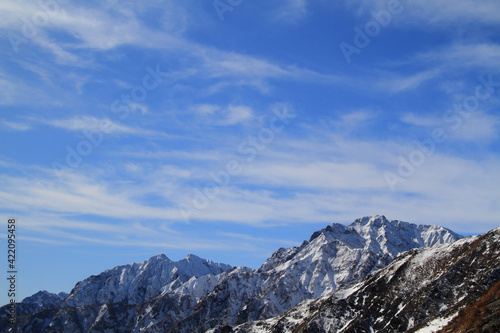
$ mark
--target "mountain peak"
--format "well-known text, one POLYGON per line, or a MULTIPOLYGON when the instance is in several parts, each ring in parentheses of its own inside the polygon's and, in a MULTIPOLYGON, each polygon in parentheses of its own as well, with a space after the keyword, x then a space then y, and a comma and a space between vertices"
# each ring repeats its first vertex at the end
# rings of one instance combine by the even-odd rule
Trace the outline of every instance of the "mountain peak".
POLYGON ((45 303, 49 304, 56 303, 62 300, 66 297, 67 297, 67 294, 63 292, 58 294, 51 293, 45 290, 36 293, 31 296, 27 297, 22 300, 22 303, 29 304, 45 304, 45 303))
POLYGON ((189 261, 191 260, 198 261, 202 261, 203 259, 198 256, 197 256, 193 254, 188 254, 185 259, 189 261))
POLYGON ((309 241, 310 242, 317 238, 318 237, 322 234, 326 233, 335 234, 345 234, 350 232, 350 230, 345 225, 337 223, 333 223, 333 224, 327 226, 327 227, 313 233, 310 238, 309 241))
POLYGON ((390 221, 383 215, 376 215, 372 216, 367 216, 357 219, 352 223, 348 226, 338 223, 334 223, 320 230, 313 233, 309 240, 309 243, 323 234, 327 234, 331 236, 340 240, 345 238, 345 235, 359 232, 361 236, 368 234, 375 230, 385 227, 391 224, 399 224, 401 221, 390 221))
POLYGON ((110 270, 105 271, 98 275, 90 277, 78 283, 65 300, 67 306, 78 306, 86 304, 96 304, 117 303, 138 304, 160 295, 163 291, 171 292, 194 277, 198 278, 207 275, 217 275, 232 267, 227 265, 200 258, 194 255, 189 255, 184 259, 177 261, 173 261, 163 254, 158 254, 143 262, 128 265, 118 266, 110 270))
POLYGON ((356 219, 351 225, 356 225, 354 224, 366 226, 367 225, 376 227, 380 228, 383 225, 388 223, 390 221, 383 215, 376 215, 372 216, 367 216, 360 218, 356 219))
POLYGON ((166 261, 172 261, 164 254, 158 254, 158 255, 152 257, 147 261, 151 262, 166 261))

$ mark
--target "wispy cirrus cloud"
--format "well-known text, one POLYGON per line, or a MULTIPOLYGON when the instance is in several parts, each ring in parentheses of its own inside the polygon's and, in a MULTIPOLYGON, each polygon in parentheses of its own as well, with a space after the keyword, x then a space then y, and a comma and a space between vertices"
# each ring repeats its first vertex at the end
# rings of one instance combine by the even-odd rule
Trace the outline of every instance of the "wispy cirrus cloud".
POLYGON ((40 214, 36 217, 24 214, 18 217, 27 223, 24 225, 38 236, 22 235, 22 241, 48 243, 59 245, 68 245, 77 243, 82 244, 95 244, 126 248, 184 249, 188 246, 195 249, 215 249, 219 250, 228 249, 236 244, 227 241, 223 242, 191 237, 189 235, 178 232, 170 228, 168 223, 146 224, 138 222, 122 222, 113 224, 101 222, 97 223, 88 221, 84 218, 78 218, 53 214, 40 214))
POLYGON ((428 117, 415 115, 414 113, 406 113, 408 114, 404 114, 401 118, 401 121, 407 124, 417 126, 423 126, 430 127, 442 125, 443 123, 442 119, 435 117, 428 117))
MULTIPOLYGON (((112 228, 134 220, 160 221, 167 223, 183 223, 181 204, 190 204, 196 190, 213 181, 209 172, 219 172, 221 161, 240 160, 243 170, 241 174, 232 178, 229 184, 220 189, 220 193, 207 207, 190 218, 194 223, 211 221, 260 227, 284 224, 329 222, 333 220, 349 221, 359 216, 381 213, 416 222, 437 223, 448 225, 463 223, 472 218, 480 219, 485 228, 496 224, 496 210, 492 203, 500 185, 496 170, 499 160, 491 153, 487 160, 474 161, 464 157, 449 156, 438 149, 415 173, 398 186, 398 192, 390 192, 383 175, 385 171, 398 170, 398 156, 403 156, 417 147, 411 142, 397 144, 381 140, 365 141, 343 137, 324 131, 313 136, 299 137, 292 136, 275 142, 259 155, 258 160, 246 165, 235 151, 218 149, 218 158, 211 160, 208 154, 196 157, 184 152, 178 158, 202 158, 202 165, 183 166, 183 162, 170 159, 171 165, 150 165, 151 157, 147 149, 136 149, 135 154, 128 154, 124 164, 120 160, 113 162, 122 167, 113 169, 117 176, 115 180, 106 178, 103 172, 91 172, 85 168, 72 175, 62 184, 54 180, 49 171, 33 179, 5 174, 1 180, 4 185, 0 191, 2 210, 28 210, 70 217, 63 219, 69 223, 75 220, 74 228, 68 227, 64 232, 73 233, 77 240, 77 230, 99 228, 99 224, 78 225, 84 216, 102 219, 111 219, 114 223, 103 223, 102 228, 112 228), (122 171, 134 176, 126 182, 120 181, 122 171), (471 196, 479 198, 488 197, 492 200, 471 200, 471 196), (460 207, 470 207, 470 214, 466 214, 460 207), (454 191, 457 185, 465 191, 454 191), (424 207, 415 211, 414 206, 424 207)), ((164 158, 174 157, 176 152, 165 151, 164 158)), ((137 245, 142 240, 138 236, 137 245)))
POLYGON ((500 45, 492 43, 481 43, 471 44, 456 44, 448 45, 438 50, 429 51, 416 55, 413 61, 437 62, 450 67, 463 69, 466 68, 497 68, 500 64, 500 45))
POLYGON ((435 68, 437 69, 421 71, 417 73, 404 76, 396 75, 390 73, 389 77, 381 78, 377 83, 379 89, 394 93, 398 93, 411 90, 417 89, 421 85, 428 81, 438 77, 442 70, 435 68))
POLYGON ((67 3, 56 6, 51 10, 47 11, 38 4, 28 1, 6 1, 1 7, 2 27, 13 29, 22 27, 22 20, 29 20, 35 15, 43 16, 47 18, 44 24, 40 24, 36 34, 30 39, 36 43, 41 43, 41 46, 56 51, 54 43, 46 44, 49 40, 47 29, 54 29, 65 32, 71 36, 71 40, 57 46, 57 52, 61 52, 60 47, 74 51, 78 48, 85 48, 107 50, 126 44, 132 45, 153 46, 163 45, 163 47, 173 47, 178 46, 178 42, 166 32, 150 29, 143 24, 135 11, 130 8, 134 2, 115 3, 111 5, 104 3, 96 8, 83 4, 67 3), (145 34, 150 38, 142 38, 145 34))
POLYGON ((169 135, 158 131, 123 125, 113 121, 108 118, 98 118, 90 116, 76 116, 71 118, 57 119, 33 118, 28 118, 36 122, 69 131, 79 132, 86 131, 94 131, 98 130, 109 135, 135 135, 146 136, 169 137, 169 135))
POLYGON ((449 137, 453 140, 475 142, 490 142, 500 138, 500 119, 498 116, 484 112, 478 111, 464 119, 458 118, 454 123, 444 122, 443 117, 425 116, 418 116, 411 113, 404 115, 400 120, 410 125, 431 128, 446 128, 449 137))
POLYGON ((307 16, 308 12, 308 0, 287 0, 280 3, 278 7, 272 10, 269 16, 274 21, 278 20, 279 21, 287 23, 296 23, 302 20, 307 16))
POLYGON ((2 124, 4 128, 17 131, 26 131, 32 129, 32 127, 28 124, 20 122, 13 122, 4 120, 0 120, 0 124, 2 124))
POLYGON ((254 110, 248 106, 242 105, 233 105, 231 104, 225 107, 214 105, 203 104, 201 105, 193 105, 192 110, 200 117, 200 121, 220 126, 230 126, 248 122, 255 118, 254 110))
MULTIPOLYGON (((19 47, 30 47, 34 45, 53 55, 57 66, 50 61, 39 65, 39 69, 30 62, 17 62, 18 65, 38 73, 45 71, 45 78, 55 82, 53 77, 47 76, 47 68, 51 68, 50 73, 62 70, 58 66, 70 66, 70 68, 89 68, 97 71, 95 60, 102 53, 112 52, 114 57, 121 57, 121 46, 159 51, 167 62, 171 59, 178 59, 180 54, 185 60, 169 72, 170 79, 174 82, 183 82, 197 78, 203 83, 202 88, 208 96, 236 86, 250 87, 267 94, 271 92, 273 87, 272 80, 290 80, 327 85, 355 85, 356 81, 347 76, 321 73, 297 65, 268 60, 262 56, 229 51, 196 42, 184 35, 185 29, 171 31, 160 21, 157 26, 143 19, 141 11, 147 12, 153 10, 167 13, 170 9, 168 4, 163 8, 157 4, 141 5, 139 13, 132 2, 103 4, 104 10, 85 5, 69 3, 50 13, 47 24, 38 28, 36 36, 27 40, 27 44, 19 47), (62 43, 58 38, 62 34, 67 36, 62 43)), ((41 11, 37 4, 26 1, 16 4, 9 0, 4 6, 0 16, 17 18, 14 23, 5 20, 2 27, 7 31, 21 33, 20 19, 26 19, 41 11)), ((75 74, 66 76, 67 80, 73 81, 72 85, 81 93, 81 87, 89 83, 99 82, 94 71, 87 71, 85 76, 75 74)), ((297 9, 306 5, 303 1, 294 1, 286 5, 297 9)), ((140 104, 137 109, 143 112, 149 107, 140 104)), ((13 86, 15 91, 27 91, 18 85, 13 86)), ((33 90, 38 88, 37 82, 29 82, 33 90)), ((68 89, 67 85, 56 87, 64 91, 68 89)), ((57 97, 65 95, 60 91, 56 91, 57 97)), ((55 100, 50 96, 43 96, 48 100, 55 100)), ((175 20, 171 15, 167 15, 169 20, 175 20)), ((182 19, 192 23, 185 24, 196 24, 187 19, 182 19)), ((7 80, 12 81, 13 77, 9 76, 7 80)), ((44 94, 51 95, 46 90, 44 94)))
MULTIPOLYGON (((432 29, 458 23, 463 24, 471 23, 496 24, 500 24, 500 5, 498 2, 489 0, 459 0, 452 2, 445 0, 415 0, 413 1, 399 1, 404 7, 404 11, 395 18, 398 24, 408 26, 416 26, 423 29, 432 29), (421 25, 423 21, 426 25, 421 25)), ((351 5, 363 6, 359 11, 363 13, 369 12, 373 9, 383 9, 387 8, 387 1, 383 0, 350 0, 345 2, 351 5)))
POLYGON ((434 1, 428 0, 417 0, 405 4, 407 7, 406 14, 410 17, 414 17, 414 19, 420 21, 424 20, 428 23, 438 25, 453 23, 468 23, 472 22, 490 24, 500 24, 500 5, 497 1, 483 0, 460 0, 452 3, 445 0, 434 1))
POLYGON ((6 185, 0 192, 0 196, 2 200, 1 209, 19 210, 32 209, 39 211, 45 211, 63 214, 89 214, 103 217, 118 218, 140 218, 163 219, 167 218, 176 219, 179 215, 168 208, 163 208, 148 206, 135 201, 128 191, 122 191, 117 188, 108 186, 112 184, 102 184, 94 183, 90 179, 74 175, 68 175, 66 183, 55 182, 50 176, 34 183, 26 178, 10 176, 2 176, 2 182, 6 185))

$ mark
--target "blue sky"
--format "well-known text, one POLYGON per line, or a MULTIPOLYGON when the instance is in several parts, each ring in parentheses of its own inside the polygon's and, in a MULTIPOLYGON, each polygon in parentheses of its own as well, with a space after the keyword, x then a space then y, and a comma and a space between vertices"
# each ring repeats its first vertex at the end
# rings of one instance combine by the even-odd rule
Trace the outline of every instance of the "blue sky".
MULTIPOLYGON (((500 117, 500 2, 492 0, 338 1, 289 0, 273 1, 89 1, 84 4, 66 0, 16 1, 6 0, 0 6, 0 210, 5 222, 1 237, 5 246, 7 218, 18 219, 19 300, 40 290, 69 292, 77 281, 116 265, 142 261, 160 252, 177 261, 191 253, 220 262, 257 267, 277 248, 301 244, 312 232, 334 222, 348 224, 358 217, 379 214, 409 222, 443 225, 463 234, 483 233, 499 225, 500 207, 499 145, 500 117)), ((2 291, 2 303, 9 301, 2 291)))

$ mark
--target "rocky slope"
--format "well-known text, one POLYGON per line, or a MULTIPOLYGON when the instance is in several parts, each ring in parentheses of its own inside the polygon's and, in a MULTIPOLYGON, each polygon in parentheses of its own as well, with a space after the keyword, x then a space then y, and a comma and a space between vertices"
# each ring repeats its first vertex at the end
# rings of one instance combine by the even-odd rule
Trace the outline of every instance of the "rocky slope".
POLYGON ((440 324, 437 333, 471 332, 480 332, 495 333, 500 332, 500 282, 498 282, 480 297, 470 302, 453 317, 438 318, 424 325, 417 331, 421 333, 429 332, 436 322, 440 324), (445 324, 443 328, 439 328, 445 324))
POLYGON ((370 275, 363 281, 348 288, 340 289, 330 295, 314 300, 305 301, 286 313, 271 319, 246 323, 233 328, 225 327, 226 332, 264 333, 269 332, 310 333, 315 332, 459 332, 458 327, 471 328, 473 332, 498 332, 498 292, 500 277, 500 227, 488 233, 460 240, 452 244, 423 249, 417 249, 406 252, 397 257, 389 266, 370 275))
POLYGON ((64 301, 68 296, 68 294, 63 292, 56 294, 45 291, 40 291, 33 295, 25 298, 17 307, 17 314, 27 314, 37 312, 46 309, 59 308, 63 306, 64 301))
MULTIPOLYGON (((313 300, 361 281, 369 274, 388 265, 398 254, 415 248, 430 247, 453 242, 462 237, 449 230, 438 226, 416 225, 399 221, 389 221, 383 216, 360 218, 348 226, 333 224, 315 233, 299 247, 282 248, 275 252, 258 270, 241 267, 234 268, 192 256, 178 262, 174 262, 161 255, 142 263, 116 267, 78 283, 68 296, 62 301, 19 316, 20 332, 89 332, 110 330, 116 332, 205 332, 213 328, 220 329, 226 325, 234 325, 278 316, 305 300, 313 300)), ((5 321, 0 321, 0 330, 5 328, 5 321)))

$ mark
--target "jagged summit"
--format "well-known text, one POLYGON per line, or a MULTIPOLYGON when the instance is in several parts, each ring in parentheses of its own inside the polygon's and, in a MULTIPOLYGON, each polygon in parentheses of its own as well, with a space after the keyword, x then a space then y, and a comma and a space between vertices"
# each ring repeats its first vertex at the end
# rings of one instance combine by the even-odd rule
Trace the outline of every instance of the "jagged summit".
POLYGON ((318 231, 314 232, 309 241, 311 241, 316 238, 323 233, 327 232, 331 233, 344 234, 352 233, 352 230, 356 230, 356 227, 359 226, 358 229, 365 226, 372 228, 379 228, 392 222, 398 223, 402 222, 397 220, 393 221, 389 221, 384 215, 377 215, 373 216, 367 216, 357 219, 352 223, 348 226, 338 223, 334 223, 318 231))
POLYGON ((327 227, 313 233, 310 238, 309 243, 322 234, 327 232, 330 233, 336 234, 349 233, 349 229, 344 225, 338 223, 334 223, 332 224, 327 226, 327 227))
POLYGON ((191 259, 196 260, 200 260, 202 259, 194 254, 188 254, 186 258, 184 259, 189 260, 191 259))
POLYGON ((369 224, 378 227, 383 226, 381 225, 390 221, 383 215, 375 215, 373 216, 365 216, 357 219, 351 224, 358 224, 365 225, 369 224))
POLYGON ((100 304, 120 302, 131 304, 139 304, 158 295, 162 292, 172 292, 193 277, 197 278, 208 274, 217 275, 230 268, 230 265, 218 263, 192 255, 178 261, 173 261, 163 254, 159 254, 143 262, 120 266, 107 270, 96 276, 92 276, 78 283, 65 300, 66 306, 79 306, 87 304, 100 304))
POLYGON ((155 256, 153 256, 146 261, 152 262, 157 261, 172 261, 164 254, 159 254, 155 256))
POLYGON ((312 242, 322 235, 326 239, 339 241, 350 247, 362 247, 366 246, 370 248, 375 252, 381 251, 393 255, 400 252, 409 250, 416 247, 429 247, 439 244, 450 243, 463 237, 444 227, 433 225, 418 225, 398 220, 389 220, 383 215, 377 215, 373 216, 367 216, 357 219, 348 226, 341 224, 335 223, 314 233, 308 242, 312 242))
POLYGON ((68 294, 64 292, 62 292, 58 294, 51 293, 45 290, 43 290, 23 299, 21 303, 28 304, 41 304, 43 305, 48 304, 52 304, 60 301, 64 299, 68 296, 68 294))

